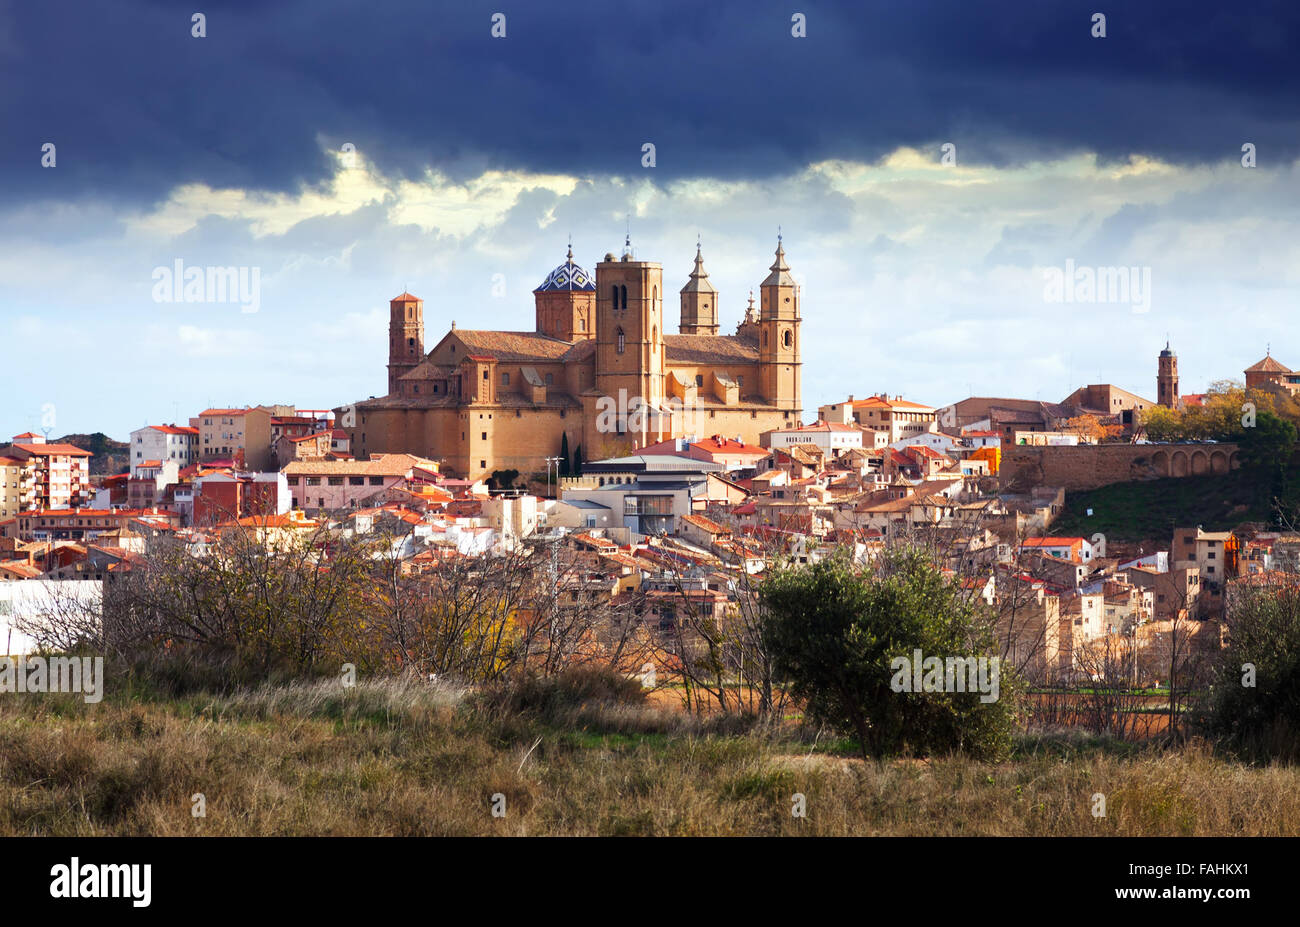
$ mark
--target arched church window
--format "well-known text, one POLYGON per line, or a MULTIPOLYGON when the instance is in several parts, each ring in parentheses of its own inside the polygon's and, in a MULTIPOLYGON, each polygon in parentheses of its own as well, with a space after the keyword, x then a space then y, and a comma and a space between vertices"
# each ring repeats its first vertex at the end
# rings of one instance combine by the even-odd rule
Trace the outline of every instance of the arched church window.
POLYGON ((620 285, 619 289, 620 293, 620 307, 623 311, 627 309, 627 289, 626 285, 620 285))
POLYGON ((783 335, 783 343, 785 348, 790 348, 792 344, 792 334, 790 330, 786 330, 783 335))
POLYGON ((625 336, 624 331, 620 328, 617 333, 617 340, 616 351, 620 354, 624 353, 625 349, 625 336))
POLYGON ((619 286, 616 284, 611 284, 611 290, 612 308, 617 309, 619 308, 619 286))

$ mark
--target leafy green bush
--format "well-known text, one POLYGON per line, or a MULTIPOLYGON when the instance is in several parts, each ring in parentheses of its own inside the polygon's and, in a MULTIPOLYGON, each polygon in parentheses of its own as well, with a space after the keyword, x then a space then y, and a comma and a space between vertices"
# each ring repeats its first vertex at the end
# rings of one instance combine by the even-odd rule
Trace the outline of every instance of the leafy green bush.
POLYGON ((1292 762, 1300 760, 1300 585, 1293 576, 1266 586, 1245 587, 1235 592, 1227 617, 1229 643, 1216 660, 1214 681, 1198 719, 1201 727, 1222 745, 1245 758, 1264 761, 1276 759, 1292 762))
POLYGON ((982 702, 980 692, 895 691, 895 658, 912 660, 917 649, 927 658, 992 657, 995 651, 991 625, 979 608, 938 570, 922 550, 895 547, 882 555, 869 570, 858 570, 842 552, 807 567, 779 569, 758 590, 764 607, 763 634, 779 675, 787 680, 796 699, 803 702, 811 719, 857 737, 864 757, 906 752, 936 753, 957 750, 979 757, 998 758, 1009 752, 1014 708, 1013 680, 999 673, 997 699, 982 702))

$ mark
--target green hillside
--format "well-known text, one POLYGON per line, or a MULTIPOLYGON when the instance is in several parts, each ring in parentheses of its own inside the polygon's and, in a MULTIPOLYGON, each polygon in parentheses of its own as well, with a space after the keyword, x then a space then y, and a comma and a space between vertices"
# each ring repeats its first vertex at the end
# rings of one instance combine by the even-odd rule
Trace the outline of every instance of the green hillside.
POLYGON ((1090 536, 1095 532, 1102 532, 1111 540, 1138 541, 1150 538, 1169 538, 1174 527, 1201 525, 1206 530, 1228 530, 1246 522, 1274 523, 1275 515, 1264 501, 1257 482, 1238 469, 1228 474, 1120 483, 1085 491, 1066 492, 1066 509, 1051 528, 1053 535, 1090 536), (1086 514, 1091 507, 1092 517, 1086 514))
POLYGON ((52 440, 61 443, 69 443, 92 453, 90 464, 91 475, 109 475, 124 472, 129 468, 129 443, 113 440, 103 433, 97 432, 92 434, 71 434, 52 440))

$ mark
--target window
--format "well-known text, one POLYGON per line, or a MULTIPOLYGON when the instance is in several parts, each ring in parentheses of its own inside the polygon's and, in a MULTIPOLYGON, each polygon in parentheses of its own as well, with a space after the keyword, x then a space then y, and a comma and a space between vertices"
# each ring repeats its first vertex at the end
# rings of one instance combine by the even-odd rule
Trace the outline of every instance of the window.
POLYGON ((625 349, 625 335, 622 329, 619 327, 617 334, 617 340, 616 351, 620 354, 624 353, 625 349))
POLYGON ((502 372, 501 377, 501 385, 506 386, 510 385, 510 376, 508 372, 502 372))
POLYGON ((626 285, 620 285, 619 289, 620 293, 620 307, 623 311, 627 309, 627 289, 626 285))
POLYGON ((356 486, 363 486, 365 483, 365 478, 361 476, 352 476, 348 478, 349 485, 356 486))
POLYGON ((553 374, 547 373, 545 376, 545 385, 549 386, 553 385, 553 374))
POLYGON ((792 345, 792 334, 790 330, 785 330, 783 334, 783 346, 789 349, 792 345))
POLYGON ((380 476, 369 476, 369 484, 373 486, 379 486, 383 485, 383 478, 380 476))
POLYGON ((480 460, 480 468, 485 470, 486 466, 486 461, 484 460, 480 460))
POLYGON ((333 486, 343 486, 343 477, 328 477, 328 485, 333 486))
POLYGON ((299 486, 299 477, 295 476, 288 476, 287 479, 287 484, 291 486, 299 486))
POLYGON ((482 378, 484 381, 488 381, 489 375, 488 370, 484 367, 482 378))
POLYGON ((320 477, 306 477, 306 486, 320 486, 320 477))
POLYGON ((702 388, 704 384, 702 375, 698 374, 695 377, 695 384, 697 388, 702 388))
POLYGON ((481 440, 487 440, 487 432, 482 432, 481 435, 481 440))

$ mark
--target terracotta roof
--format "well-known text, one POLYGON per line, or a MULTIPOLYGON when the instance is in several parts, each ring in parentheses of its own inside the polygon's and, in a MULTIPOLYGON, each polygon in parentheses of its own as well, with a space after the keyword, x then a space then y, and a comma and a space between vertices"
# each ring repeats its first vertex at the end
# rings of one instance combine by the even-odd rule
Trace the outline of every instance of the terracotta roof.
POLYGON ((756 363, 759 357, 757 340, 743 336, 727 335, 694 335, 664 334, 665 360, 670 363, 690 364, 717 363, 756 363))
POLYGON ((922 456, 930 458, 942 458, 946 456, 927 446, 921 445, 908 445, 906 450, 918 453, 922 456))
POLYGON ((710 534, 724 534, 729 533, 729 529, 704 516, 692 514, 681 516, 681 520, 698 528, 710 534))
POLYGON ((1025 539, 1021 544, 1025 547, 1067 547, 1084 541, 1083 537, 1031 537, 1025 539))
POLYGON ((241 527, 276 527, 317 528, 318 522, 306 519, 300 520, 288 514, 282 515, 259 515, 240 518, 235 521, 221 523, 220 527, 231 527, 237 525, 241 527))
POLYGON ((11 446, 29 454, 38 456, 45 455, 82 456, 89 457, 93 456, 90 452, 69 444, 35 444, 15 443, 11 446))
POLYGON ((858 400, 851 403, 852 408, 878 408, 895 409, 907 411, 915 411, 934 412, 935 408, 900 399, 890 400, 886 396, 876 395, 862 400, 858 400))
POLYGON ((519 332, 458 329, 452 333, 472 355, 491 355, 504 362, 525 361, 558 361, 573 347, 573 343, 533 332, 519 332))
POLYGON ((422 302, 423 301, 406 291, 394 298, 389 303, 395 303, 399 302, 412 301, 422 302))
POLYGON ((1293 373, 1290 369, 1280 363, 1268 355, 1263 359, 1247 368, 1244 372, 1293 373))
POLYGON ((401 454, 386 454, 367 460, 299 460, 288 463, 283 470, 286 475, 367 476, 404 476, 417 465, 431 463, 413 455, 401 454))
POLYGON ((742 441, 738 442, 732 439, 716 435, 706 439, 690 443, 692 447, 711 453, 737 453, 756 454, 760 456, 766 456, 768 451, 763 448, 747 444, 742 441))
POLYGON ((208 416, 242 416, 253 410, 250 408, 234 409, 230 408, 215 408, 211 409, 207 409, 199 413, 199 417, 208 416))
POLYGON ((196 428, 188 426, 164 425, 146 426, 153 430, 168 434, 181 435, 179 434, 192 435, 198 435, 200 431, 196 428))

